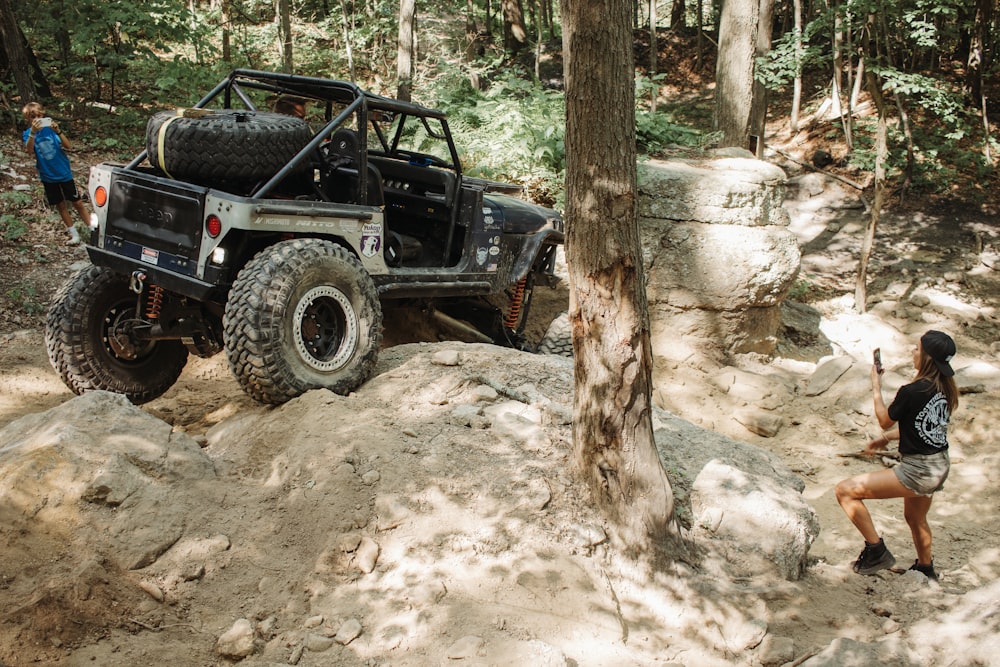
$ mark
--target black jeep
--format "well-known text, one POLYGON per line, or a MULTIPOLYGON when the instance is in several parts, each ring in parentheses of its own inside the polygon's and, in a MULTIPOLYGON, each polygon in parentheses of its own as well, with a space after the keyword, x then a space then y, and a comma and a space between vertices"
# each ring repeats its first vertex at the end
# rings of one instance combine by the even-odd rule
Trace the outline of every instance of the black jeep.
POLYGON ((478 339, 520 348, 533 287, 552 281, 557 248, 563 243, 563 221, 557 212, 517 199, 518 187, 465 176, 444 113, 368 93, 351 82, 237 69, 191 108, 156 113, 148 122, 145 151, 127 165, 103 164, 91 168, 89 191, 95 214, 87 250, 92 264, 69 280, 57 295, 47 318, 46 343, 52 366, 75 393, 98 388, 124 394, 137 404, 156 398, 175 383, 191 353, 205 358, 225 349, 232 372, 248 395, 264 403, 281 403, 315 387, 349 393, 372 374, 382 339, 382 301, 411 298, 434 305, 432 312, 478 332, 478 339), (309 120, 265 110, 288 104, 309 109, 309 120))

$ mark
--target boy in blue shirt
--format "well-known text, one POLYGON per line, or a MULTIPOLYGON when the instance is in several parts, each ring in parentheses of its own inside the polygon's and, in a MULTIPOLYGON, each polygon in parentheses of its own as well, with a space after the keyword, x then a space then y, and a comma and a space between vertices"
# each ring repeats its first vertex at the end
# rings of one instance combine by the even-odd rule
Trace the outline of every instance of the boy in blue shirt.
POLYGON ((35 153, 38 173, 44 187, 48 204, 56 207, 70 237, 67 245, 76 245, 80 243, 80 237, 74 225, 67 202, 71 203, 85 225, 89 224, 89 214, 77 190, 71 169, 69 159, 64 150, 72 148, 68 141, 62 134, 56 121, 46 117, 44 108, 38 102, 30 102, 21 109, 25 119, 31 125, 22 133, 26 151, 35 153))

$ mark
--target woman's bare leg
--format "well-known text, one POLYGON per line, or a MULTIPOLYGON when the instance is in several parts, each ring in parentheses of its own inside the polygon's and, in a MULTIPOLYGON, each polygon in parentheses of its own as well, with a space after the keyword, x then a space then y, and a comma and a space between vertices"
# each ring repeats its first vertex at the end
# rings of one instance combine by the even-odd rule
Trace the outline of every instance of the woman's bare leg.
POLYGON ((912 498, 916 495, 900 483, 893 470, 887 469, 863 474, 841 481, 835 489, 836 498, 848 517, 869 544, 877 543, 880 538, 863 499, 912 498))
POLYGON ((904 499, 904 517, 910 528, 917 556, 918 563, 922 565, 932 565, 932 533, 927 519, 927 515, 931 506, 932 496, 913 496, 904 499))

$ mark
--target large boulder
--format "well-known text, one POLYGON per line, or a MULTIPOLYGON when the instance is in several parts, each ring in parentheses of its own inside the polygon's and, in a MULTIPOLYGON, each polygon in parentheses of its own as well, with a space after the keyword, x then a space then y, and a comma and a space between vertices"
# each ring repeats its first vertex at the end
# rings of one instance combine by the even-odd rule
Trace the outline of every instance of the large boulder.
POLYGON ((751 577, 768 572, 788 580, 798 580, 805 571, 809 550, 820 531, 818 517, 802 495, 806 484, 773 453, 693 425, 658 408, 654 413, 655 443, 664 467, 668 472, 679 518, 696 541, 709 541, 717 546, 713 553, 724 554, 726 562, 718 564, 720 574, 730 577, 751 577))
POLYGON ((651 318, 653 351, 657 357, 680 360, 697 351, 714 356, 752 352, 771 355, 775 349, 781 324, 781 304, 798 275, 801 257, 796 238, 788 228, 789 215, 782 205, 786 178, 782 169, 760 160, 730 157, 703 161, 649 161, 639 166, 639 225, 651 318))

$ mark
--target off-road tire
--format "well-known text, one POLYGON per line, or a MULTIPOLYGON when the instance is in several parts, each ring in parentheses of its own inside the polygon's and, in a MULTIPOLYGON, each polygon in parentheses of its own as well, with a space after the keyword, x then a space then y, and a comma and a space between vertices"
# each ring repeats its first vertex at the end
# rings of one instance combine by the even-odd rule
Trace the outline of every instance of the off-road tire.
POLYGON ((91 266, 80 271, 67 281, 58 292, 47 315, 45 335, 46 347, 51 364, 65 384, 77 395, 92 390, 105 390, 125 395, 135 404, 145 403, 160 396, 175 384, 187 361, 188 351, 179 341, 171 340, 138 342, 127 335, 127 328, 136 321, 136 295, 130 291, 127 277, 102 267, 91 266))
POLYGON ((344 395, 361 385, 373 372, 382 338, 382 311, 374 283, 355 256, 336 243, 320 239, 294 239, 279 243, 259 253, 242 269, 232 287, 224 314, 225 346, 231 371, 245 392, 257 401, 273 404, 283 403, 311 389, 324 388, 344 395))
POLYGON ((567 311, 562 311, 551 323, 538 345, 537 353, 561 356, 573 358, 572 330, 567 311))
POLYGON ((312 135, 308 124, 302 119, 277 113, 223 110, 205 112, 198 110, 202 115, 191 117, 179 116, 175 110, 155 113, 148 122, 146 133, 147 156, 150 164, 172 177, 206 185, 235 184, 245 185, 255 183, 274 175, 311 140, 312 135))

